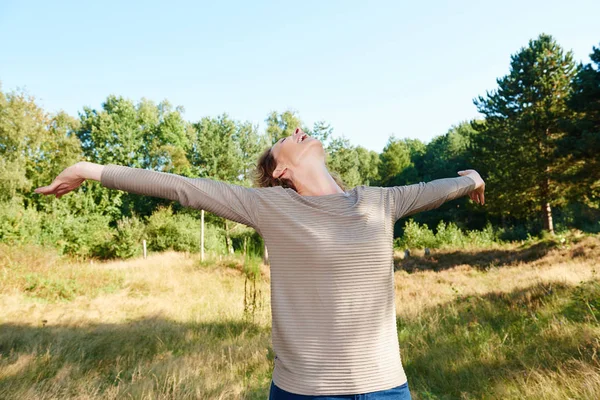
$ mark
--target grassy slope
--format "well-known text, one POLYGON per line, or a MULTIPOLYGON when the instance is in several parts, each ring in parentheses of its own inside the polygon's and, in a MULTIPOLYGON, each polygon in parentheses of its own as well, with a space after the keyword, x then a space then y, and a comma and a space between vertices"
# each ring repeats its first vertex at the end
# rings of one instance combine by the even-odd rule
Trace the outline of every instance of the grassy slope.
MULTIPOLYGON (((262 268, 263 275, 258 287, 256 314, 244 313, 245 276, 239 259, 200 263, 196 256, 170 252, 132 261, 95 264, 71 263, 38 249, 0 248, 0 399, 38 399, 61 398, 95 399, 130 398, 229 398, 266 399, 273 364, 270 337, 269 282, 268 266, 262 268)), ((438 251, 427 257, 421 255, 396 260, 396 302, 401 355, 414 399, 600 399, 600 280, 597 269, 600 262, 600 237, 573 238, 563 246, 547 242, 482 250, 438 251)))

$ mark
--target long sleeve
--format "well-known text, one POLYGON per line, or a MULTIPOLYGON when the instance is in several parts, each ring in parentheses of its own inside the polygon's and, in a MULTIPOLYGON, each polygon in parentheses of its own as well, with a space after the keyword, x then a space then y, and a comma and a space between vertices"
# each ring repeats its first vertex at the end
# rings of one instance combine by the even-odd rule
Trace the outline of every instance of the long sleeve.
POLYGON ((438 179, 427 182, 420 182, 412 185, 396 186, 386 188, 391 198, 390 202, 395 221, 401 218, 420 212, 437 208, 446 202, 463 196, 474 190, 476 186, 476 181, 468 176, 461 176, 459 177, 438 179))
POLYGON ((254 228, 260 232, 258 215, 257 188, 249 188, 208 178, 190 178, 174 174, 154 171, 140 168, 135 168, 111 164, 106 164, 103 169, 100 181, 104 187, 126 191, 132 193, 162 198, 177 201, 186 207, 205 210, 230 220, 244 224, 254 228))

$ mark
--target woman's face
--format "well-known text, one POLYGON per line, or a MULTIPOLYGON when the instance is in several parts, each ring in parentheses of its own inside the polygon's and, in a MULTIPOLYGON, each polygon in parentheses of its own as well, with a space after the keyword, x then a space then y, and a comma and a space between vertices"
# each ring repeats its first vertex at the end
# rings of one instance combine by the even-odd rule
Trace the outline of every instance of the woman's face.
POLYGON ((286 178, 291 179, 290 170, 296 170, 316 161, 325 161, 325 154, 322 144, 319 140, 309 136, 298 127, 293 134, 281 139, 272 146, 271 151, 277 163, 277 167, 273 172, 273 177, 278 178, 286 178))

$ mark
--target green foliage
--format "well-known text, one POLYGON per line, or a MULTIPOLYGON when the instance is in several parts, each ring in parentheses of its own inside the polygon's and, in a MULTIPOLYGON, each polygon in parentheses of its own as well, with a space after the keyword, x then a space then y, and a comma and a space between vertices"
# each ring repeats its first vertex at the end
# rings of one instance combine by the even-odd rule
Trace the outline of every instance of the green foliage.
MULTIPOLYGON (((349 188, 359 185, 401 185, 455 176, 456 171, 475 167, 486 181, 486 203, 484 207, 462 200, 414 219, 432 226, 440 220, 455 221, 457 225, 439 223, 435 234, 413 222, 407 228, 402 241, 418 247, 487 242, 493 235, 499 240, 526 240, 541 229, 540 215, 547 224, 553 211, 556 232, 574 227, 593 232, 599 232, 600 182, 598 159, 600 148, 600 48, 594 47, 590 64, 575 66, 571 52, 565 52, 551 36, 543 34, 512 55, 509 73, 498 80, 498 89, 474 100, 485 120, 463 121, 426 144, 417 139, 390 137, 381 154, 351 144, 346 137, 334 137, 332 125, 318 120, 311 129, 305 126, 295 110, 269 113, 263 135, 251 123, 237 121, 224 114, 192 123, 184 120, 182 107, 173 107, 167 100, 158 103, 142 98, 138 103, 119 96, 109 95, 99 110, 85 107, 76 119, 63 112, 50 115, 37 105, 33 97, 21 92, 0 93, 0 243, 53 245, 61 253, 80 257, 125 258, 141 255, 141 242, 146 236, 151 250, 175 249, 199 251, 199 216, 167 200, 106 189, 99 183, 90 181, 60 200, 32 193, 33 188, 49 184, 64 168, 84 159, 103 164, 111 163, 174 173, 192 177, 206 177, 250 187, 249 175, 260 153, 279 138, 291 135, 298 126, 322 142, 327 154, 327 167, 339 175, 349 188), (481 230, 463 233, 457 228, 467 225, 481 230), (168 215, 159 208, 172 205, 176 213, 168 215), (488 221, 501 226, 493 233, 488 221)), ((229 222, 227 235, 223 229, 223 219, 207 212, 206 249, 224 254, 226 236, 237 251, 251 243, 262 254, 262 238, 253 230, 229 222)))
POLYGON ((567 106, 566 101, 571 93, 571 82, 575 74, 575 68, 572 52, 565 52, 551 36, 543 34, 536 39, 529 41, 529 45, 511 57, 510 71, 508 75, 498 79, 498 89, 490 93, 485 97, 479 96, 474 102, 479 112, 485 115, 485 122, 479 126, 480 132, 473 136, 474 143, 471 153, 477 169, 486 179, 488 192, 486 206, 495 215, 509 214, 521 219, 536 214, 547 226, 551 216, 547 211, 549 206, 561 206, 565 204, 565 193, 572 188, 572 182, 561 181, 560 176, 568 166, 563 159, 554 155, 566 133, 561 122, 572 117, 574 113, 567 106))
POLYGON ((472 136, 476 133, 469 122, 464 121, 456 125, 451 127, 446 134, 436 137, 426 145, 425 150, 420 157, 413 161, 424 174, 421 179, 426 181, 434 179, 444 178, 450 176, 456 176, 457 171, 465 169, 472 168, 468 151, 471 141, 472 136))
POLYGON ((11 244, 37 243, 38 239, 41 234, 41 216, 33 207, 24 208, 21 200, 14 198, 10 200, 0 203, 0 242, 11 244))
POLYGON ((326 149, 327 157, 326 163, 329 169, 339 174, 348 189, 354 187, 363 182, 359 169, 359 159, 358 154, 350 144, 349 140, 343 137, 341 138, 334 138, 326 149))
MULTIPOLYGON (((200 221, 190 215, 184 214, 173 214, 171 207, 161 207, 149 217, 146 232, 148 243, 148 249, 155 251, 163 251, 171 249, 177 251, 200 252, 200 221)), ((222 238, 222 230, 206 224, 205 229, 205 250, 221 254, 226 254, 225 242, 222 238)))
POLYGON ((107 242, 102 254, 103 258, 118 258, 125 259, 139 256, 143 254, 143 246, 142 241, 145 236, 145 232, 146 228, 144 224, 135 214, 133 217, 124 217, 117 221, 117 225, 116 230, 111 240, 107 242))
MULTIPOLYGON (((131 100, 111 95, 106 100, 99 111, 85 106, 80 116, 80 123, 75 132, 87 161, 103 164, 111 163, 121 165, 189 175, 192 169, 185 152, 192 146, 192 126, 182 118, 183 109, 179 107, 174 109, 166 100, 158 104, 144 98, 136 105, 131 100)), ((102 189, 103 193, 103 202, 118 206, 120 212, 111 216, 116 219, 124 215, 130 216, 134 214, 147 217, 159 205, 168 203, 164 199, 145 197, 134 194, 102 189)), ((98 195, 93 195, 96 202, 100 200, 98 195)))
POLYGON ((357 146, 355 150, 358 160, 358 173, 362 184, 369 186, 370 185, 375 185, 379 181, 380 177, 379 169, 380 165, 380 161, 379 154, 373 150, 369 150, 361 146, 357 146))
POLYGON ((70 131, 76 124, 75 120, 62 112, 51 118, 35 102, 33 97, 20 92, 4 93, 0 92, 0 201, 5 201, 16 196, 21 196, 32 199, 31 190, 41 182, 47 182, 59 168, 67 166, 81 159, 81 152, 79 142, 76 137, 69 136, 70 131))
POLYGON ((577 74, 573 80, 573 90, 568 102, 569 106, 576 112, 576 116, 572 120, 564 121, 569 134, 561 140, 558 149, 558 156, 566 160, 566 164, 570 167, 563 171, 561 178, 562 181, 578 183, 567 194, 571 200, 580 201, 595 208, 600 208, 600 157, 597 156, 600 152, 600 47, 594 47, 590 56, 592 63, 579 66, 577 74))
MULTIPOLYGON (((266 134, 270 141, 269 145, 273 144, 282 138, 292 135, 295 131, 296 128, 300 127, 303 131, 308 132, 308 128, 305 127, 297 114, 297 112, 292 110, 287 110, 281 114, 274 111, 270 113, 266 120, 267 127, 266 130, 266 134)), ((324 125, 317 125, 320 133, 327 135, 328 131, 324 125)))
POLYGON ((110 222, 110 217, 96 214, 79 215, 75 215, 59 210, 44 216, 41 225, 42 231, 40 244, 48 246, 54 245, 59 251, 60 254, 67 254, 84 258, 102 256, 104 249, 112 238, 113 233, 109 226, 110 222))
POLYGON ((404 233, 402 237, 396 239, 396 246, 403 248, 423 248, 427 247, 431 248, 435 248, 437 245, 435 234, 431 231, 427 225, 421 226, 410 217, 405 223, 403 229, 404 233))
POLYGON ((410 149, 406 142, 397 139, 392 135, 389 139, 380 156, 380 176, 382 185, 387 186, 393 186, 402 184, 396 179, 398 175, 408 168, 412 166, 410 149))
POLYGON ((89 214, 77 215, 70 212, 65 208, 58 207, 46 213, 37 212, 31 207, 25 208, 16 201, 2 203, 0 207, 0 242, 11 244, 23 244, 27 243, 55 247, 62 254, 68 254, 83 258, 102 255, 102 249, 111 238, 112 234, 109 226, 110 218, 99 214, 89 214))
POLYGON ((404 224, 404 233, 402 237, 395 239, 395 246, 402 249, 419 248, 458 248, 481 247, 487 246, 500 241, 498 234, 493 228, 491 223, 487 223, 483 230, 472 230, 464 232, 460 229, 453 222, 447 223, 440 221, 437 226, 435 234, 426 224, 420 225, 410 217, 404 224))

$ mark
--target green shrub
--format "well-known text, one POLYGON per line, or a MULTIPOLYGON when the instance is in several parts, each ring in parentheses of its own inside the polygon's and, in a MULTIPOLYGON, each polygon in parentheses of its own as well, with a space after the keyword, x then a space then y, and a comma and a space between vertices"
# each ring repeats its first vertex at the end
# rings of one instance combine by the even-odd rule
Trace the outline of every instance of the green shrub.
POLYGON ((482 246, 488 246, 494 243, 502 242, 498 236, 498 232, 496 232, 489 221, 486 225, 483 230, 479 231, 475 230, 468 231, 466 238, 468 245, 475 246, 475 247, 482 246))
POLYGON ((457 248, 462 248, 476 246, 488 246, 495 242, 499 241, 498 235, 494 230, 490 222, 488 222, 483 230, 479 231, 474 230, 464 232, 455 224, 451 222, 447 223, 440 221, 436 229, 436 233, 430 230, 426 224, 420 225, 412 219, 408 219, 405 223, 403 236, 395 240, 395 246, 405 249, 410 248, 442 248, 446 247, 457 248))
MULTIPOLYGON (((200 220, 188 214, 173 214, 171 207, 162 207, 152 214, 148 219, 147 231, 148 249, 155 251, 164 251, 170 249, 177 251, 200 252, 200 244, 201 224, 200 220)), ((205 251, 210 251, 219 254, 226 254, 223 231, 224 230, 205 223, 205 251)))
POLYGON ((63 212, 52 212, 44 216, 41 220, 41 224, 42 232, 40 240, 40 244, 57 248, 60 254, 67 254, 81 258, 97 256, 101 257, 108 243, 112 238, 114 234, 109 225, 110 221, 110 217, 96 214, 78 215, 67 214, 63 212))
POLYGON ((139 256, 143 254, 143 240, 145 237, 146 228, 143 222, 135 215, 131 217, 124 217, 117 221, 117 226, 111 240, 106 242, 101 255, 102 258, 115 258, 126 259, 139 256))
POLYGON ((447 224, 443 221, 440 221, 436 229, 435 238, 435 247, 451 246, 452 247, 463 247, 466 241, 463 232, 459 229, 457 225, 451 222, 447 224))
POLYGON ((34 209, 30 207, 26 209, 23 205, 20 199, 15 198, 0 204, 0 241, 9 244, 26 244, 28 243, 37 244, 41 233, 40 222, 41 215, 34 209))
POLYGON ((432 248, 437 247, 434 233, 425 225, 421 226, 411 218, 405 222, 403 235, 397 242, 398 246, 404 248, 423 248, 427 247, 432 248))

